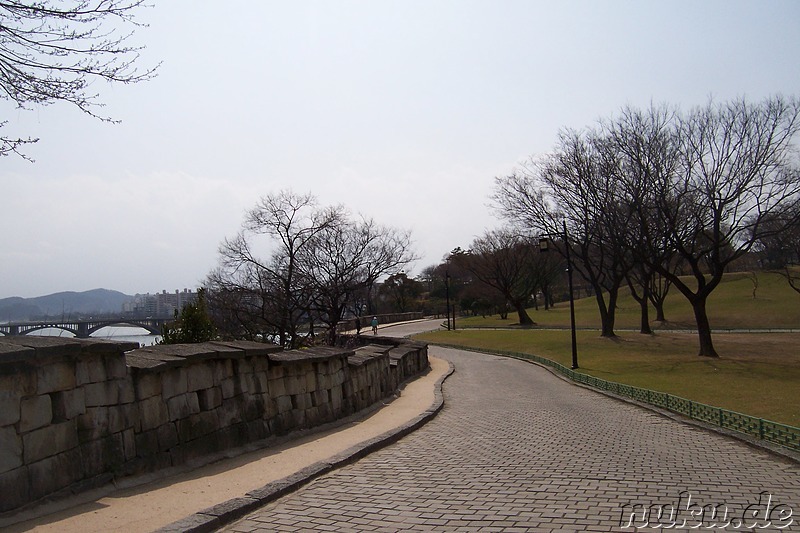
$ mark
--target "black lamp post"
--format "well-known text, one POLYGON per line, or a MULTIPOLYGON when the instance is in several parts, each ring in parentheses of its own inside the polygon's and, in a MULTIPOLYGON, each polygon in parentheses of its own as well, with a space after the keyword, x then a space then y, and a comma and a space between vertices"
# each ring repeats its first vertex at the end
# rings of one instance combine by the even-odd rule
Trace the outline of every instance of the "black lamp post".
POLYGON ((446 304, 447 322, 447 326, 448 332, 451 328, 450 319, 450 276, 448 271, 446 271, 445 281, 446 285, 446 304))
MULTIPOLYGON (((563 235, 566 251, 567 268, 570 304, 571 336, 572 358, 572 369, 579 369, 578 362, 574 303, 572 267, 570 255, 570 247, 568 237, 567 229, 565 221, 562 221, 563 225, 563 235)), ((547 252, 549 247, 549 236, 544 236, 539 239, 539 247, 541 252, 547 252)))

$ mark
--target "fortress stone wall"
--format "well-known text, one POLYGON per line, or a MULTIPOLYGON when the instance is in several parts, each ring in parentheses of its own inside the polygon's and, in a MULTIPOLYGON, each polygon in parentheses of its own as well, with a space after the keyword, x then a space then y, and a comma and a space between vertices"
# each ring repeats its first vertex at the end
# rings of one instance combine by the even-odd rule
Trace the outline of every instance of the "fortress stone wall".
POLYGON ((0 513, 11 511, 43 498, 97 486, 119 477, 183 464, 192 459, 298 429, 308 428, 347 416, 390 396, 403 381, 428 369, 427 346, 419 343, 382 337, 360 337, 367 345, 352 337, 343 340, 357 347, 321 347, 286 352, 275 346, 243 341, 164 346, 135 349, 131 344, 106 341, 21 336, 0 338, 0 495, 0 513))

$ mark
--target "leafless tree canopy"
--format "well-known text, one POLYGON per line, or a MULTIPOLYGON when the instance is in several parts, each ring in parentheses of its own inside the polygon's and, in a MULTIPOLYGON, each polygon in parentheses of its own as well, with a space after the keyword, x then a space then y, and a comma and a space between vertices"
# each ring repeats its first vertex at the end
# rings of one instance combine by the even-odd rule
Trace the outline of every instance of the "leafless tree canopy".
POLYGON ((727 267, 757 247, 781 240, 775 236, 792 234, 800 224, 800 173, 795 142, 800 126, 800 100, 775 96, 754 104, 742 99, 705 105, 684 113, 665 105, 644 110, 625 108, 617 119, 601 121, 596 129, 585 132, 563 131, 554 154, 523 166, 513 175, 497 179, 494 199, 501 213, 537 232, 556 233, 559 220, 566 222, 581 274, 590 284, 609 293, 608 306, 598 297, 605 332, 608 315, 613 326, 614 295, 620 275, 639 272, 637 283, 645 290, 660 278, 677 288, 693 305, 702 355, 716 356, 705 306, 708 297, 719 284, 727 267), (691 274, 690 282, 680 274, 691 274))
MULTIPOLYGON (((102 106, 97 93, 91 89, 91 83, 96 80, 128 84, 146 80, 154 75, 155 67, 139 71, 136 65, 141 47, 129 44, 134 29, 138 26, 135 16, 144 5, 144 0, 43 0, 24 2, 0 1, 0 96, 25 109, 38 105, 46 105, 59 101, 68 102, 91 116, 110 122, 110 117, 100 115, 98 111, 102 106)), ((20 146, 37 140, 1 137, 0 155, 19 152, 20 146)))
POLYGON ((342 206, 320 207, 315 197, 283 191, 261 199, 255 208, 247 213, 242 231, 235 237, 224 241, 220 247, 220 265, 207 278, 213 310, 221 321, 227 321, 227 329, 218 323, 218 329, 231 335, 261 339, 274 338, 280 345, 295 347, 313 337, 315 325, 324 325, 329 343, 335 340, 337 324, 349 313, 357 315, 362 307, 362 297, 380 277, 400 270, 415 258, 412 250, 410 233, 380 225, 371 219, 355 218, 342 206))

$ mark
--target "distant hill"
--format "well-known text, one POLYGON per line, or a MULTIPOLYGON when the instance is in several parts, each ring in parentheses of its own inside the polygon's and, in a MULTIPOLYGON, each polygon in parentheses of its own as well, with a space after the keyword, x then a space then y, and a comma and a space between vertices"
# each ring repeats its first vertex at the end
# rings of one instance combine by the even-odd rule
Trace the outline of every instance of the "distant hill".
POLYGON ((34 298, 25 298, 15 297, 0 299, 0 322, 35 320, 45 318, 77 318, 83 316, 117 314, 121 312, 123 302, 132 300, 133 297, 117 291, 102 289, 95 289, 90 291, 78 292, 62 292, 34 298))

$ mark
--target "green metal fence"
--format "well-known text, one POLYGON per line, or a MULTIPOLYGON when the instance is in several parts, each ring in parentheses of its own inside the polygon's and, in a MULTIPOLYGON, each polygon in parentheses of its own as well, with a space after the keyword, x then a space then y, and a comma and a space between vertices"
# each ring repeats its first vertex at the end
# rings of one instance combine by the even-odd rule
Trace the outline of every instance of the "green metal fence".
POLYGON ((609 381, 582 373, 540 356, 507 351, 486 349, 436 343, 438 345, 446 346, 458 349, 470 349, 482 352, 528 360, 552 368, 573 381, 661 408, 690 418, 782 446, 795 451, 800 451, 800 428, 786 425, 717 407, 696 402, 670 394, 609 381))

